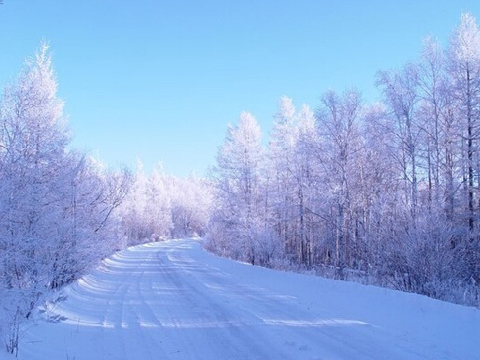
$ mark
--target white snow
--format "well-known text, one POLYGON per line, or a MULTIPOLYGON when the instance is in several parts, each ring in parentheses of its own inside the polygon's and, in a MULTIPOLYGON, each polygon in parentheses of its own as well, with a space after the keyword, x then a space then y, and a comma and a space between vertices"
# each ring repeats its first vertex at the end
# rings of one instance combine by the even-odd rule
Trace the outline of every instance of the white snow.
MULTIPOLYGON (((64 320, 56 323, 40 320, 25 332, 20 345, 19 360, 48 359, 116 359, 148 360, 153 359, 426 359, 480 359, 480 310, 434 300, 426 297, 347 282, 328 280, 317 277, 269 270, 216 257, 202 250, 199 240, 184 239, 136 246, 121 252, 104 261, 98 269, 65 290, 68 299, 57 306, 48 316, 59 316, 64 320)), ((14 359, 4 351, 0 351, 0 359, 14 359)))

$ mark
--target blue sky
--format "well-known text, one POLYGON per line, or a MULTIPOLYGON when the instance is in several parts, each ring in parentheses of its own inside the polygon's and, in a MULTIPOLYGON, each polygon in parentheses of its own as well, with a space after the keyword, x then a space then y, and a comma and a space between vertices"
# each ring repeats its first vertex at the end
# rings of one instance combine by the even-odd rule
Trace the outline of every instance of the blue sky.
POLYGON ((161 161, 166 172, 179 176, 187 176, 191 171, 203 175, 214 162, 218 147, 222 144, 228 123, 236 123, 242 110, 249 111, 258 119, 266 138, 271 128, 273 114, 282 95, 292 97, 298 108, 305 102, 313 108, 318 107, 320 96, 329 89, 340 91, 354 86, 361 91, 367 103, 379 97, 374 85, 376 71, 383 69, 396 68, 417 57, 424 37, 434 35, 445 45, 464 11, 480 19, 480 1, 421 0, 395 1, 346 0, 340 1, 304 0, 293 1, 256 0, 230 1, 140 0, 136 1, 90 0, 76 1, 54 0, 33 1, 21 0, 4 0, 0 8, 0 87, 15 78, 27 56, 32 56, 43 38, 50 43, 59 84, 59 96, 66 101, 65 109, 73 135, 73 146, 97 156, 110 166, 134 166, 138 157, 148 170, 161 161))

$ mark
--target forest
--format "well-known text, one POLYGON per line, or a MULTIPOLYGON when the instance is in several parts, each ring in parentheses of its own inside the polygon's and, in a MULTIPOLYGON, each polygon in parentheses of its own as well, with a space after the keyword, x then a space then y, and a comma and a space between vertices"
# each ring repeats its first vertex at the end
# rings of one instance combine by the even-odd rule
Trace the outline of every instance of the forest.
POLYGON ((160 166, 147 176, 143 171, 140 162, 135 175, 129 169, 111 170, 94 158, 70 147, 71 137, 63 110, 63 103, 57 96, 57 83, 48 46, 43 43, 33 58, 28 58, 16 82, 6 87, 1 102, 0 127, 0 333, 4 337, 7 350, 12 353, 17 350, 23 324, 28 322, 39 305, 61 299, 60 288, 77 279, 98 264, 102 259, 116 251, 131 245, 172 237, 203 235, 207 226, 210 197, 206 180, 194 177, 181 179, 165 175, 160 166))
POLYGON ((434 38, 425 38, 419 59, 409 62, 399 69, 377 71, 376 84, 382 95, 382 101, 370 104, 363 103, 359 90, 350 89, 343 92, 327 91, 321 96, 319 105, 312 111, 306 104, 296 110, 291 98, 281 97, 267 149, 262 147, 261 130, 253 114, 243 112, 237 125, 230 126, 213 170, 214 204, 209 227, 208 248, 219 254, 255 264, 283 268, 295 267, 338 279, 351 279, 474 306, 480 306, 480 228, 479 220, 480 154, 479 150, 480 120, 480 33, 475 18, 463 13, 460 23, 451 36, 450 43, 444 49, 434 38))
POLYGON ((228 127, 224 143, 220 146, 215 165, 206 179, 194 176, 184 179, 165 174, 160 165, 148 175, 139 161, 137 169, 112 170, 94 158, 71 147, 71 139, 48 46, 43 43, 33 58, 28 58, 18 78, 4 89, 0 107, 0 329, 10 353, 17 349, 22 327, 42 303, 60 300, 62 286, 76 280, 110 254, 131 245, 174 237, 200 236, 205 238, 205 247, 216 254, 262 266, 303 271, 323 276, 384 286, 472 306, 480 307, 480 152, 478 148, 480 129, 480 33, 475 18, 464 13, 447 46, 443 47, 433 38, 425 39, 420 57, 399 69, 378 71, 376 82, 383 101, 365 104, 358 90, 326 91, 313 111, 307 104, 296 109, 292 100, 284 95, 280 100, 268 142, 263 141, 260 126, 252 114, 243 111, 237 124, 228 127))

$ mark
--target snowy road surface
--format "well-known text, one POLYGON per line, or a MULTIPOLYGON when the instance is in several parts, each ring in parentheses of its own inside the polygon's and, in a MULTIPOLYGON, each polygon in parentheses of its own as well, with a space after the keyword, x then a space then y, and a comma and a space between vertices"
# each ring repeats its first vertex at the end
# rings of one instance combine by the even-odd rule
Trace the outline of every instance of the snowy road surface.
POLYGON ((23 360, 46 359, 53 360, 130 359, 134 360, 167 359, 392 359, 480 359, 480 311, 422 297, 359 284, 321 279, 316 277, 268 270, 219 258, 204 252, 197 240, 174 240, 130 248, 109 258, 94 272, 66 290, 68 299, 56 307, 52 315, 61 315, 64 320, 57 323, 41 321, 24 334, 19 356, 23 360))

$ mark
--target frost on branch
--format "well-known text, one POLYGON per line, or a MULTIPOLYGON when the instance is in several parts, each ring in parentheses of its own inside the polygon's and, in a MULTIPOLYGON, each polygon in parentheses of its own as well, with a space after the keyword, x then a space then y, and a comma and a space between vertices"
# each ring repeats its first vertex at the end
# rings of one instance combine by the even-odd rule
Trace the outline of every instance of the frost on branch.
POLYGON ((2 313, 2 326, 0 330, 10 353, 17 352, 23 325, 34 316, 37 305, 54 289, 62 286, 78 278, 86 270, 117 247, 109 234, 113 232, 114 210, 118 207, 128 191, 129 173, 111 173, 98 168, 84 155, 68 149, 69 136, 63 111, 63 102, 57 98, 57 84, 47 44, 42 44, 34 58, 28 59, 16 82, 6 88, 1 102, 0 153, 0 307, 2 313))

